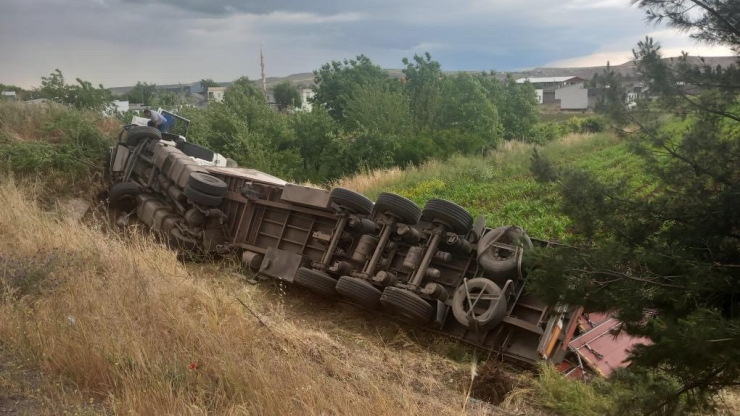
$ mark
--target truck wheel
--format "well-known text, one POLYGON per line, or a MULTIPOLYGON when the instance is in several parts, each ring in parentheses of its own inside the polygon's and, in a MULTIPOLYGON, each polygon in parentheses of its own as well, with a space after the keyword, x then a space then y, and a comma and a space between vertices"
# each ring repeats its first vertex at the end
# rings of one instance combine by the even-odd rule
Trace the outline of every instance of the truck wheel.
POLYGON ((351 302, 369 309, 378 309, 381 307, 380 300, 382 292, 369 282, 365 280, 348 276, 341 276, 336 285, 336 291, 351 302))
POLYGON ((385 192, 379 195, 375 204, 375 212, 387 212, 399 219, 399 221, 407 225, 417 225, 421 217, 421 209, 413 202, 399 195, 385 192))
POLYGON ((431 304, 414 293, 407 290, 394 287, 386 287, 380 299, 381 305, 390 313, 408 322, 421 325, 426 324, 431 320, 433 311, 431 304))
POLYGON ((514 226, 503 226, 490 231, 483 236, 478 243, 478 250, 477 259, 479 266, 489 273, 505 277, 516 273, 518 266, 518 260, 515 252, 488 245, 495 239, 499 242, 512 245, 520 245, 524 250, 533 249, 533 244, 522 228, 514 226))
POLYGON ((193 189, 209 195, 218 196, 223 196, 227 190, 227 184, 219 178, 202 172, 192 172, 188 181, 188 186, 193 189))
POLYGON ((113 184, 109 189, 108 194, 109 206, 111 209, 129 212, 137 207, 136 196, 141 193, 141 189, 138 184, 127 182, 113 184))
POLYGON ((462 325, 466 327, 493 325, 499 324, 506 314, 507 304, 505 296, 497 284, 490 280, 485 278, 474 278, 467 281, 467 290, 465 284, 461 284, 457 289, 452 300, 452 309, 455 319, 462 325), (479 298, 475 306, 474 310, 470 313, 470 303, 475 301, 479 298), (496 297, 500 299, 496 303, 496 297))
POLYGON ((143 139, 161 140, 162 136, 160 131, 154 127, 142 126, 135 126, 130 128, 125 132, 127 133, 126 140, 126 145, 130 147, 134 147, 138 145, 143 139))
POLYGON ((356 214, 363 215, 369 215, 372 211, 374 206, 373 202, 363 195, 345 188, 332 188, 330 195, 330 200, 338 205, 351 211, 356 214))
POLYGON ((213 207, 216 207, 220 205, 223 199, 223 196, 216 196, 207 194, 192 188, 189 185, 184 188, 183 194, 191 201, 196 204, 213 207))
POLYGON ((334 278, 323 272, 302 267, 298 269, 298 270, 294 279, 294 283, 307 288, 312 291, 324 297, 335 297, 337 293, 335 289, 337 282, 334 278))
POLYGON ((451 231, 459 235, 465 235, 471 230, 474 220, 467 210, 452 202, 446 200, 434 198, 427 201, 422 212, 422 216, 432 221, 437 221, 449 226, 451 231))

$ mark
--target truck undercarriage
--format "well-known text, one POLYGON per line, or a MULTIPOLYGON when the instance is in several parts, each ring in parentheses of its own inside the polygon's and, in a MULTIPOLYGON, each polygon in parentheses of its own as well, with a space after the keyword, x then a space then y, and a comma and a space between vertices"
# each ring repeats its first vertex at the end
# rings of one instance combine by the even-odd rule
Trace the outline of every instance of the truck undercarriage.
POLYGON ((256 170, 238 167, 206 166, 202 162, 219 158, 209 150, 148 127, 126 126, 111 151, 109 205, 126 216, 134 216, 179 250, 221 254, 235 252, 258 279, 277 279, 302 286, 322 296, 335 298, 433 330, 527 365, 545 359, 558 364, 566 358, 582 313, 578 307, 565 305, 550 308, 525 291, 526 269, 522 263, 524 250, 549 243, 532 239, 518 226, 488 228, 483 217, 473 218, 465 209, 447 200, 431 199, 422 207, 399 195, 382 192, 374 202, 350 189, 335 188, 330 191, 290 183, 256 170))

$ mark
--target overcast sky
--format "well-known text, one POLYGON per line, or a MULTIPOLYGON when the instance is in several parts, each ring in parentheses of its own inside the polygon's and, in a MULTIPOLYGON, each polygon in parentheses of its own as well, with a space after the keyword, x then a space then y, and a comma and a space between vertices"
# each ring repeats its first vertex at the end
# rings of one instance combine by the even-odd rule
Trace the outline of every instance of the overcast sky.
POLYGON ((661 42, 669 55, 677 55, 682 49, 703 56, 731 55, 729 49, 697 45, 685 36, 663 28, 645 25, 642 11, 629 6, 628 0, 0 0, 0 83, 29 87, 39 85, 41 76, 59 68, 70 81, 77 77, 110 87, 130 85, 138 80, 159 84, 196 81, 204 77, 228 82, 240 76, 260 77, 259 46, 264 48, 268 76, 279 76, 312 71, 329 60, 349 58, 362 53, 384 68, 401 68, 401 58, 429 51, 445 70, 513 70, 542 66, 585 66, 623 63, 631 57, 631 48, 648 33, 661 42))

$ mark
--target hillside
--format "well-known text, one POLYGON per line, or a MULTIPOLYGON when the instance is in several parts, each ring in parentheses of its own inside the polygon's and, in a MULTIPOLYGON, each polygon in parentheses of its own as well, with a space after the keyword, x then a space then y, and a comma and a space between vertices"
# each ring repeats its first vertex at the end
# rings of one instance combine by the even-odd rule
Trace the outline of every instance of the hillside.
MULTIPOLYGON (((72 152, 67 142, 88 144, 95 140, 109 143, 117 128, 115 121, 57 106, 48 107, 0 106, 0 152, 14 149, 12 165, 4 157, 0 183, 0 281, 0 414, 316 414, 441 414, 498 415, 573 414, 598 415, 613 410, 619 387, 568 380, 546 366, 539 374, 515 367, 440 336, 362 311, 345 303, 324 300, 298 287, 269 283, 247 285, 237 259, 182 263, 174 253, 134 226, 126 230, 112 229, 104 206, 96 205, 79 223, 65 208, 59 193, 78 195, 90 202, 98 183, 94 159, 75 160, 88 154, 72 152), (24 173, 29 163, 53 163, 52 175, 29 176, 24 173), (32 159, 42 149, 44 158, 32 159)), ((416 168, 373 171, 337 182, 373 197, 382 191, 394 190, 420 203, 433 196, 449 199, 487 217, 489 225, 520 223, 536 238, 568 239, 572 231, 565 217, 557 211, 554 190, 536 183, 527 169, 532 145, 510 143, 484 157, 456 157, 444 162, 429 162, 416 168)), ((541 148, 555 163, 581 166, 608 179, 627 173, 636 192, 650 192, 650 186, 638 172, 638 160, 611 134, 570 135, 541 148)), ((738 409, 734 395, 727 398, 727 415, 738 409)))
MULTIPOLYGON (((596 66, 594 67, 580 67, 564 68, 538 67, 530 69, 514 71, 509 71, 515 78, 528 77, 546 77, 569 76, 577 76, 586 79, 591 79, 595 73, 601 73, 607 66, 596 66)), ((308 87, 314 85, 314 74, 310 73, 299 73, 281 77, 266 77, 266 83, 269 88, 280 82, 287 81, 299 86, 308 87)), ((724 67, 733 64, 737 62, 737 57, 728 56, 726 57, 706 57, 703 62, 712 66, 720 65, 724 67)), ((633 62, 629 61, 618 65, 613 65, 612 69, 626 77, 632 77, 636 75, 633 62)), ((134 86, 123 86, 110 88, 114 94, 125 94, 134 86)), ((403 74, 400 69, 385 69, 391 77, 402 78, 403 74)), ((698 65, 702 63, 698 57, 690 57, 690 60, 698 65)), ((230 82, 224 81, 218 83, 224 86, 230 85, 230 82)), ((175 87, 180 84, 173 84, 166 86, 159 87, 175 87)), ((507 72, 501 72, 499 75, 503 78, 507 72)), ((447 73, 455 73, 461 71, 444 71, 447 73)), ((181 85, 189 85, 194 82, 186 82, 181 85)), ((261 83, 261 80, 255 80, 255 83, 261 83)), ((470 72, 481 72, 479 71, 467 71, 470 72)))

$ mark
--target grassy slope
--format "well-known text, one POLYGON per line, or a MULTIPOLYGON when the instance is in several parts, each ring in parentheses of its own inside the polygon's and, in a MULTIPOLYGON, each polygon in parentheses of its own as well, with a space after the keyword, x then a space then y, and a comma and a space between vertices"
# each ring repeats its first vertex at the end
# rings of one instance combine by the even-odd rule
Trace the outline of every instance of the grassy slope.
MULTIPOLYGON (((232 274, 229 265, 184 266, 176 261, 174 253, 137 234, 127 236, 105 235, 95 227, 81 226, 41 210, 8 180, 0 186, 0 262, 0 354, 40 372, 33 397, 50 415, 87 405, 120 413, 153 414, 215 413, 220 414, 421 414, 426 413, 459 414, 469 382, 469 364, 454 362, 442 356, 448 341, 370 317, 345 304, 324 302, 293 288, 246 285, 232 274), (243 300, 264 322, 265 327, 235 299, 243 300)), ((480 404, 472 413, 483 414, 480 404)), ((13 380, 4 380, 4 384, 12 388, 13 380)), ((6 398, 0 392, 0 408, 6 398)))
MULTIPOLYGON (((381 191, 396 192, 411 199, 421 206, 430 198, 441 198, 453 201, 468 209, 473 215, 484 215, 489 226, 510 225, 515 224, 523 227, 533 236, 544 239, 557 240, 567 238, 569 231, 569 220, 557 210, 557 193, 553 187, 537 184, 529 170, 532 146, 517 142, 508 144, 488 157, 454 157, 445 162, 432 162, 403 171, 398 169, 370 173, 339 181, 336 185, 359 190, 373 199, 381 191)), ((626 174, 635 189, 649 188, 646 178, 637 172, 641 161, 630 154, 625 146, 608 133, 591 135, 571 135, 543 147, 541 152, 559 166, 573 166, 595 172, 604 179, 615 180, 626 174)))

